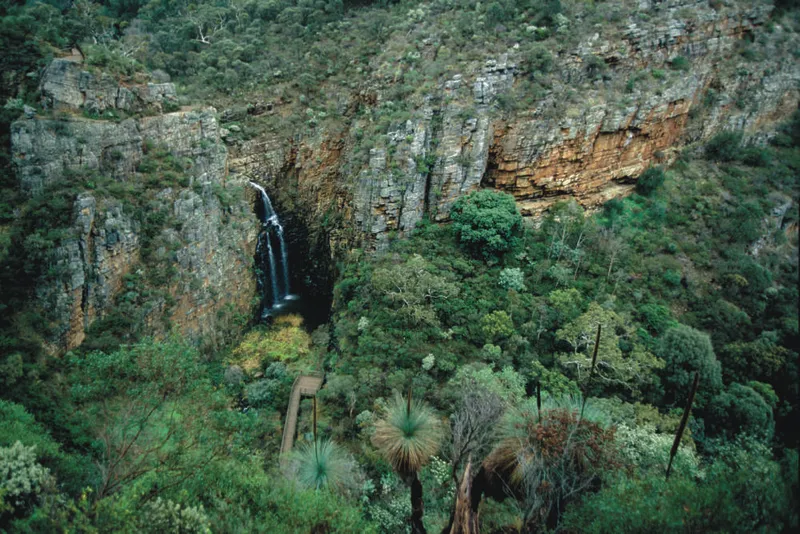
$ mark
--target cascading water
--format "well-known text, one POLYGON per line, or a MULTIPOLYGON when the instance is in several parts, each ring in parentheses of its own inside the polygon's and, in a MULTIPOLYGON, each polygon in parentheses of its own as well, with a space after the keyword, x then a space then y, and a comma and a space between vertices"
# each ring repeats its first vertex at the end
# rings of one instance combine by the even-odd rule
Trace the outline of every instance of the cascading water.
POLYGON ((270 317, 273 311, 282 307, 286 301, 296 300, 297 296, 290 294, 290 281, 288 252, 284 237, 284 230, 264 188, 253 182, 249 184, 259 191, 261 200, 260 218, 262 226, 257 245, 257 255, 260 264, 258 285, 262 296, 262 318, 270 317), (273 243, 277 238, 279 255, 275 255, 273 243), (268 267, 268 274, 269 280, 266 280, 267 273, 264 267, 268 267))

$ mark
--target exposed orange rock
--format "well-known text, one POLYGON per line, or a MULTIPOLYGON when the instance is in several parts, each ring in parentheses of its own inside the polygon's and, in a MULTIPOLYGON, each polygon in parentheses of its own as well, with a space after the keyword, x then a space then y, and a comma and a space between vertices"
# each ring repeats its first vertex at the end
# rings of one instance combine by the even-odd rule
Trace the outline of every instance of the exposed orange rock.
POLYGON ((661 110, 652 112, 636 127, 631 126, 635 112, 624 119, 621 129, 611 132, 602 132, 599 125, 592 131, 571 131, 567 129, 560 131, 566 140, 532 161, 521 160, 520 152, 513 148, 519 145, 518 130, 514 124, 495 124, 494 143, 490 149, 490 161, 484 184, 509 192, 516 197, 523 215, 536 215, 547 209, 555 201, 571 196, 587 208, 593 208, 630 190, 637 176, 651 164, 663 163, 668 157, 667 151, 678 145, 684 130, 692 100, 681 100, 669 104, 661 110))

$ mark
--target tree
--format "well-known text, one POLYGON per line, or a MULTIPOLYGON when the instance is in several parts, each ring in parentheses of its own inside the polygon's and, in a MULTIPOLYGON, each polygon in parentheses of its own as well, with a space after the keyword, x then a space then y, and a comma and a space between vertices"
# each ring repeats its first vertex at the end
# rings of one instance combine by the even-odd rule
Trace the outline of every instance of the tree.
POLYGON ((481 190, 459 198, 454 204, 450 214, 454 229, 461 245, 474 255, 479 256, 486 260, 494 259, 516 247, 522 230, 522 216, 518 213, 514 197, 510 194, 487 190, 481 190))
POLYGON ((181 483, 226 450, 228 434, 213 424, 212 412, 216 408, 224 410, 224 402, 211 386, 199 363, 200 357, 196 349, 175 338, 161 342, 146 340, 135 345, 125 346, 112 353, 94 352, 73 360, 72 396, 81 417, 90 423, 95 439, 94 447, 99 452, 96 461, 100 481, 95 495, 101 498, 119 491, 148 475, 162 475, 170 481, 161 484, 160 490, 181 483))
MULTIPOLYGON (((663 472, 634 478, 621 476, 614 479, 596 494, 586 496, 581 503, 569 509, 562 524, 565 531, 595 534, 662 532, 766 532, 775 533, 793 531, 797 525, 792 523, 795 506, 791 498, 790 482, 781 476, 779 465, 772 460, 769 448, 762 444, 739 440, 719 448, 716 461, 707 469, 703 478, 687 477, 673 477, 665 482, 663 472)), ((796 469, 788 475, 796 478, 796 469)))
POLYGON ((753 436, 762 439, 770 439, 774 428, 772 409, 762 396, 751 387, 736 383, 731 383, 727 389, 711 399, 707 408, 706 425, 712 433, 719 433, 730 439, 741 433, 753 436))
POLYGON ((425 403, 412 399, 410 392, 408 398, 404 400, 398 393, 388 406, 384 417, 376 423, 375 431, 372 438, 373 443, 398 474, 411 487, 411 503, 412 509, 411 524, 412 534, 422 534, 426 532, 422 519, 424 511, 422 496, 422 487, 418 475, 419 471, 438 450, 442 437, 442 427, 432 410, 425 403))
POLYGON ((411 324, 425 324, 433 326, 439 326, 439 320, 433 306, 436 302, 454 297, 458 294, 459 290, 455 284, 449 282, 442 276, 435 274, 434 267, 418 254, 414 255, 403 263, 384 268, 376 269, 372 278, 372 284, 374 289, 391 303, 400 306, 400 312, 411 324))
POLYGON ((614 228, 612 223, 612 228, 602 228, 600 232, 599 246, 606 254, 608 258, 608 268, 606 274, 606 280, 610 280, 615 264, 621 256, 624 256, 628 248, 625 241, 614 228))
POLYGON ((696 404, 699 408, 704 407, 707 402, 722 385, 720 364, 717 360, 710 339, 708 335, 684 324, 668 330, 660 340, 658 351, 659 356, 664 360, 663 378, 666 392, 666 399, 668 404, 680 403, 687 398, 692 384, 694 373, 699 371, 700 377, 700 387, 697 394, 696 404))
POLYGON ((559 262, 565 252, 575 249, 579 249, 582 241, 585 220, 583 208, 574 200, 557 202, 549 211, 542 225, 542 230, 549 239, 549 256, 559 262), (574 240, 574 248, 568 244, 574 240))
POLYGON ((504 340, 512 336, 515 332, 513 321, 507 312, 500 310, 496 310, 486 315, 481 318, 481 330, 487 342, 492 343, 504 340))
POLYGON ((636 185, 636 191, 643 196, 649 196, 657 190, 663 183, 665 179, 665 173, 661 167, 649 167, 638 177, 636 185))
POLYGON ((494 426, 501 417, 507 405, 498 395, 474 385, 464 388, 457 409, 450 419, 451 429, 451 441, 448 449, 452 468, 452 477, 458 487, 461 482, 457 472, 465 462, 471 461, 478 466, 490 451, 496 439, 496 432, 494 426))
POLYGON ((561 365, 574 373, 578 382, 587 377, 591 367, 597 328, 601 324, 600 344, 595 370, 595 381, 608 385, 619 385, 632 390, 650 382, 654 370, 663 367, 663 362, 637 343, 633 343, 631 350, 626 354, 620 348, 620 331, 625 338, 632 337, 633 330, 625 319, 613 311, 605 309, 596 302, 591 302, 586 312, 556 332, 556 338, 569 344, 574 349, 572 353, 562 354, 558 357, 561 365))
POLYGON ((526 289, 524 281, 524 274, 522 270, 518 268, 506 268, 501 271, 498 281, 499 284, 502 288, 519 292, 523 291, 526 289))
POLYGON ((321 439, 313 443, 304 443, 292 452, 292 457, 289 476, 304 487, 311 489, 318 489, 327 488, 341 491, 352 488, 355 481, 356 465, 351 455, 334 442, 327 439, 321 439))

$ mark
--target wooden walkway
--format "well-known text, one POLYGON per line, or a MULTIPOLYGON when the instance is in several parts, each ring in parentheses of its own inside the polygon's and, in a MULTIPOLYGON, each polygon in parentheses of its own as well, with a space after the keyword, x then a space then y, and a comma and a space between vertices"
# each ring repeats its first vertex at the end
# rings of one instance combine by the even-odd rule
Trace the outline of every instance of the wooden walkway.
POLYGON ((298 376, 294 382, 287 411, 286 419, 282 438, 281 451, 281 462, 285 461, 292 448, 297 427, 298 414, 300 402, 302 396, 315 396, 322 384, 323 380, 323 376, 320 372, 298 376))

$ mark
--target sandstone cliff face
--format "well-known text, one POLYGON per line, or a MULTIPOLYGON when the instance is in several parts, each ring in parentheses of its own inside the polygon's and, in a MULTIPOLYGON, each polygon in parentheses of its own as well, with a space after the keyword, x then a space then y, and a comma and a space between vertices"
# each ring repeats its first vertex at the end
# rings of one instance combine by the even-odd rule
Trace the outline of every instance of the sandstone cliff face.
MULTIPOLYGON (((535 74, 519 47, 451 73, 421 98, 398 103, 388 99, 395 80, 377 78, 349 94, 331 95, 341 119, 332 125, 310 125, 239 138, 217 123, 214 108, 162 113, 176 108, 174 87, 168 83, 120 84, 108 76, 90 73, 71 60, 56 60, 45 72, 41 86, 43 111, 12 126, 13 157, 22 190, 33 196, 87 168, 125 184, 142 178, 138 170, 149 145, 166 145, 174 156, 189 161, 189 185, 163 187, 147 207, 167 214, 170 223, 159 231, 157 251, 143 241, 142 214, 116 197, 86 190, 75 201, 73 234, 52 255, 62 277, 41 280, 38 300, 56 313, 55 350, 79 345, 88 327, 128 294, 142 268, 143 251, 175 272, 164 291, 137 306, 152 331, 164 330, 168 322, 195 336, 212 331, 220 310, 245 311, 256 292, 252 264, 258 225, 243 187, 249 179, 264 185, 274 198, 292 246, 302 241, 300 275, 309 285, 331 286, 333 256, 358 245, 376 251, 413 229, 424 217, 444 222, 458 197, 484 186, 513 193, 523 214, 535 217, 559 200, 574 199, 589 210, 632 190, 637 176, 651 164, 668 163, 681 148, 727 129, 743 130, 749 143, 765 142, 774 123, 798 108, 800 67, 791 53, 797 46, 795 34, 769 22, 769 7, 763 4, 712 7, 702 0, 641 1, 638 15, 600 26, 596 32, 558 50, 548 75, 535 74), (376 129, 382 114, 402 117, 376 129), (761 55, 755 59, 742 52, 749 47, 761 55)), ((252 114, 281 113, 270 106, 256 105, 252 114)), ((222 121, 244 120, 226 109, 222 121)))
POLYGON ((42 103, 45 108, 68 111, 81 109, 89 113, 98 114, 110 109, 129 111, 139 111, 151 109, 161 110, 162 103, 175 103, 177 96, 174 85, 170 83, 150 83, 125 87, 114 77, 104 73, 97 75, 82 69, 82 65, 76 59, 59 58, 52 61, 45 70, 40 87, 42 95, 42 103))
MULTIPOLYGON (((232 146, 231 170, 263 180, 275 191, 292 189, 310 209, 310 219, 335 211, 343 220, 329 232, 332 241, 343 248, 359 243, 371 248, 383 248, 393 235, 402 236, 426 215, 437 221, 445 220, 455 199, 482 186, 500 189, 515 195, 522 214, 535 216, 559 200, 573 198, 589 209, 632 190, 636 177, 650 165, 669 162, 683 145, 703 140, 725 129, 742 129, 748 142, 763 142, 770 134, 770 126, 797 108, 800 68, 789 52, 794 35, 777 27, 765 30, 771 8, 763 4, 713 9, 707 1, 671 0, 660 2, 640 1, 641 15, 604 27, 555 57, 549 85, 532 105, 518 103, 528 98, 530 72, 525 72, 517 49, 450 78, 411 112, 411 118, 390 127, 383 143, 366 150, 359 136, 367 121, 351 115, 349 132, 332 137, 323 130, 285 140, 278 136, 232 146), (755 62, 738 53, 744 45, 759 49, 764 57, 755 62), (680 55, 688 65, 685 71, 671 67, 671 61, 680 55)), ((378 86, 371 95, 352 95, 350 108, 389 106, 378 86)))
MULTIPOLYGON (((97 80, 80 70, 79 64, 55 62, 46 71, 41 85, 46 105, 70 112, 56 118, 41 116, 18 121, 12 125, 13 158, 22 190, 30 195, 46 194, 51 186, 77 187, 75 173, 90 171, 127 185, 144 178, 137 170, 149 147, 166 146, 172 155, 187 163, 188 187, 157 187, 147 203, 89 190, 78 193, 74 205, 74 223, 71 233, 52 253, 50 275, 45 275, 36 287, 37 306, 51 311, 54 335, 50 342, 53 353, 79 346, 93 322, 107 315, 120 299, 138 299, 140 316, 128 318, 146 325, 150 333, 164 332, 171 325, 193 338, 212 332, 219 316, 225 313, 249 313, 255 288, 252 266, 258 224, 241 184, 227 180, 227 153, 220 139, 214 108, 130 118, 117 122, 89 119, 76 115, 90 100, 120 109, 120 96, 139 89, 114 88, 106 77, 97 80), (162 271, 174 274, 157 289, 157 283, 146 284, 144 273, 151 267, 142 263, 144 240, 150 240, 149 262, 160 262, 162 271), (156 229, 157 235, 144 237, 144 220, 150 212, 160 212, 168 223, 156 229)), ((158 89, 159 94, 174 94, 174 87, 158 89)))

